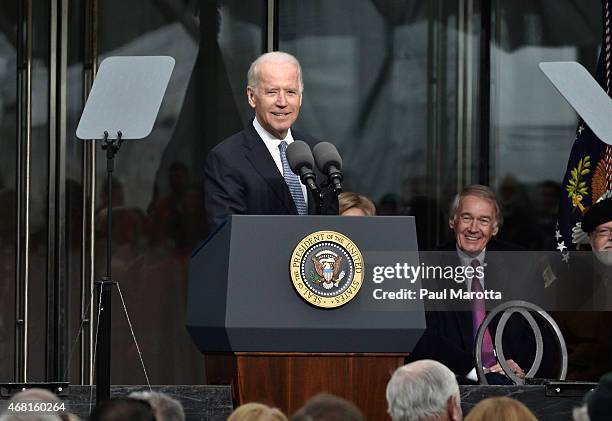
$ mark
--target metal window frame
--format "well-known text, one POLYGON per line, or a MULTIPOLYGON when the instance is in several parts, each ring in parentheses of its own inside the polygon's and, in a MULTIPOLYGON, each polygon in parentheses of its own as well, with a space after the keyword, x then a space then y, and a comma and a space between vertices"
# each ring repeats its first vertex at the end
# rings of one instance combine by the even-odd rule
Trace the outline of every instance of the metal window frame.
POLYGON ((19 2, 18 21, 17 72, 17 133, 16 142, 17 160, 16 173, 17 195, 16 207, 15 300, 15 357, 14 378, 15 382, 26 382, 28 378, 28 357, 27 353, 28 343, 28 294, 30 274, 29 262, 30 242, 30 224, 29 220, 30 204, 30 168, 32 113, 32 99, 31 95, 32 81, 32 0, 23 0, 19 2))
MULTIPOLYGON (((94 377, 93 357, 94 341, 93 321, 94 311, 94 296, 93 298, 95 259, 95 182, 96 154, 94 142, 85 142, 82 153, 83 165, 83 178, 82 189, 83 205, 81 253, 81 283, 80 306, 80 324, 83 328, 81 333, 79 345, 80 351, 80 370, 79 377, 80 383, 93 385, 94 377)), ((85 38, 84 51, 83 104, 85 103, 93 85, 98 66, 98 0, 86 0, 84 7, 84 34, 85 38)))
POLYGON ((267 0, 267 6, 266 10, 267 14, 266 25, 266 36, 265 40, 266 52, 278 51, 279 47, 279 38, 278 34, 279 30, 279 22, 278 18, 279 12, 279 0, 267 0))
POLYGON ((60 381, 66 370, 69 351, 68 327, 68 289, 66 227, 66 100, 68 0, 50 0, 50 26, 49 103, 49 140, 47 240, 47 273, 46 277, 47 299, 46 342, 46 378, 51 381, 60 381))
MULTIPOLYGON (((49 126, 48 131, 49 151, 47 235, 46 285, 47 299, 45 348, 45 381, 63 381, 68 369, 71 342, 69 324, 69 295, 67 256, 69 244, 66 235, 67 222, 66 183, 67 107, 66 101, 67 75, 69 0, 50 0, 49 4, 49 126)), ((30 362, 28 356, 29 332, 29 292, 31 276, 30 257, 31 251, 30 236, 32 137, 32 78, 33 0, 19 1, 17 59, 17 130, 16 143, 17 157, 16 180, 17 187, 15 243, 15 346, 14 382, 26 382, 30 381, 28 367, 30 362)), ((95 144, 88 142, 83 145, 83 178, 82 182, 83 206, 81 256, 81 274, 80 322, 84 326, 80 336, 80 368, 79 379, 82 384, 93 384, 93 334, 90 323, 93 312, 94 256, 95 160, 95 144)), ((90 91, 97 68, 97 32, 98 0, 88 0, 83 4, 84 30, 83 104, 90 91)))

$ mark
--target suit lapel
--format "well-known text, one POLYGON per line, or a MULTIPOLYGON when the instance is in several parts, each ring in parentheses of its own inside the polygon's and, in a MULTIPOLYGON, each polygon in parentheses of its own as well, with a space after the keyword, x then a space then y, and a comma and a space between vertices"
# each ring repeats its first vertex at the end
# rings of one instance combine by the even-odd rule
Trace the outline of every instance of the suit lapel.
POLYGON ((286 209, 289 214, 297 214, 297 210, 287 185, 282 175, 279 171, 268 149, 251 124, 250 123, 245 131, 244 144, 246 159, 250 162, 254 169, 265 181, 282 206, 286 209))
MULTIPOLYGON (((455 327, 462 341, 465 345, 465 348, 473 352, 473 347, 472 316, 472 311, 449 311, 449 316, 454 318, 456 323, 455 327)), ((442 266, 459 266, 461 263, 456 250, 456 243, 454 242, 445 244, 437 249, 443 252, 442 266)), ((467 283, 463 283, 460 287, 467 291, 467 283)))

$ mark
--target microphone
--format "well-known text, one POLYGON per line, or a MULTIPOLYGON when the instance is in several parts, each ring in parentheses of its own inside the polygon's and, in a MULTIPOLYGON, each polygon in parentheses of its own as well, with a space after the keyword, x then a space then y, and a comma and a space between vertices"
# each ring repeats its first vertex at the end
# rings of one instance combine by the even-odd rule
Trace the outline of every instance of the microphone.
POLYGON ((335 146, 328 142, 319 142, 312 150, 317 166, 322 173, 326 174, 333 185, 335 193, 342 193, 342 186, 343 176, 341 171, 342 165, 342 160, 335 146))
POLYGON ((301 182, 311 191, 318 192, 319 188, 316 184, 316 176, 313 170, 314 166, 314 159, 310 147, 304 142, 299 140, 295 140, 286 148, 286 156, 290 167, 293 172, 300 177, 301 182))

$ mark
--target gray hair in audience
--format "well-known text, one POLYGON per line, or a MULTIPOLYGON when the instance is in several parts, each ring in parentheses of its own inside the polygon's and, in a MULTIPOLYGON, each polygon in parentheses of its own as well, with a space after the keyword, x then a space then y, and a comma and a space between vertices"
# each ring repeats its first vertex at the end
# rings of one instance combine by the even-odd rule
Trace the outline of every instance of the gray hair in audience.
POLYGON ((251 64, 247 74, 248 88, 256 89, 260 81, 259 66, 265 62, 288 63, 293 64, 297 67, 297 71, 300 93, 302 93, 304 89, 304 85, 302 76, 302 72, 300 64, 296 57, 288 53, 277 51, 273 51, 261 55, 255 60, 251 64))
MULTIPOLYGON (((15 394, 8 403, 31 402, 38 401, 48 403, 62 403, 62 401, 59 397, 49 390, 37 388, 30 388, 15 394)), ((0 421, 63 421, 58 412, 46 414, 29 412, 9 412, 5 411, 0 417, 0 421)))
POLYGON ((573 421, 590 421, 590 418, 588 414, 588 409, 586 404, 585 404, 580 407, 576 408, 573 409, 573 421))
POLYGON ((52 414, 45 414, 27 413, 6 413, 0 417, 0 421, 63 421, 58 415, 52 414))
POLYGON ((132 392, 128 397, 141 400, 148 402, 155 412, 156 420, 159 421, 185 421, 185 416, 183 408, 179 401, 161 392, 145 391, 141 392, 132 392))
POLYGON ((394 372, 386 388, 386 397, 388 404, 388 411, 393 421, 416 421, 446 414, 449 397, 455 397, 455 404, 460 408, 460 399, 459 388, 455 376, 452 371, 439 362, 431 360, 421 360, 400 367, 394 372))
POLYGON ((453 219, 459 215, 456 215, 461 199, 466 196, 475 196, 490 201, 494 204, 496 216, 496 226, 500 228, 503 224, 503 216, 501 208, 497 200, 497 197, 494 191, 489 187, 483 185, 475 184, 466 187, 459 193, 454 198, 449 211, 449 218, 453 219))

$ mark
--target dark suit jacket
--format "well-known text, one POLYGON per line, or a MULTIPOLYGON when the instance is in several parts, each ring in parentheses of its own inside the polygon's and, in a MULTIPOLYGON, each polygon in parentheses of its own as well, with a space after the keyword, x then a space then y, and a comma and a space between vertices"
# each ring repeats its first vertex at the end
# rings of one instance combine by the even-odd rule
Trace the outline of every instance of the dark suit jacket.
MULTIPOLYGON (((222 224, 230 214, 279 215, 298 215, 297 210, 288 187, 263 141, 251 123, 244 130, 224 140, 209 152, 205 166, 205 203, 207 223, 209 234, 222 224)), ((338 215, 338 203, 337 196, 328 185, 323 187, 324 199, 321 204, 321 214, 338 215)), ((313 138, 292 130, 293 138, 305 141, 312 147, 318 142, 313 138)), ((309 213, 315 213, 314 208, 315 199, 308 193, 309 213)), ((323 175, 317 172, 317 183, 323 179, 323 175)))
MULTIPOLYGON (((475 366, 473 333, 472 328, 472 313, 468 311, 426 311, 426 318, 427 327, 425 333, 417 344, 408 358, 408 362, 424 359, 434 359, 444 364, 459 376, 466 376, 475 366)), ((503 344, 506 359, 513 359, 526 371, 530 368, 535 352, 535 343, 531 329, 522 316, 515 314, 510 317, 504 331, 503 344)), ((519 276, 517 271, 510 271, 506 263, 502 261, 503 255, 495 252, 517 250, 513 245, 497 241, 493 239, 487 245, 485 276, 485 289, 497 289, 501 286, 511 285, 519 276)), ((439 246, 438 251, 445 252, 442 265, 460 265, 456 250, 455 241, 439 246)), ((493 341, 499 316, 490 324, 490 331, 493 341)))

